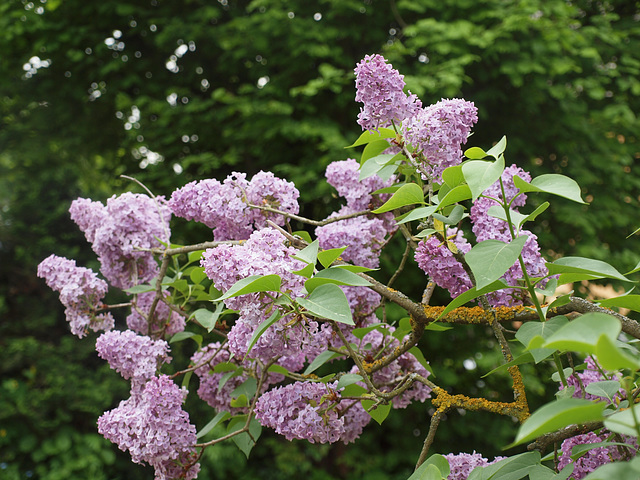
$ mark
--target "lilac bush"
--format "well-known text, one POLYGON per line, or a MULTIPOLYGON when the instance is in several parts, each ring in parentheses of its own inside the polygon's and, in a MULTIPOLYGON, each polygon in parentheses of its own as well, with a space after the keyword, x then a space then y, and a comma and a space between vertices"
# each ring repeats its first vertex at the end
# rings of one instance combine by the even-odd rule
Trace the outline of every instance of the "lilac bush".
MULTIPOLYGON (((265 427, 287 438, 317 443, 355 442, 372 419, 377 423, 415 402, 425 403, 429 426, 416 466, 416 475, 456 480, 485 478, 484 473, 507 475, 515 468, 525 476, 547 478, 572 463, 576 479, 610 462, 622 473, 635 465, 620 463, 635 456, 636 433, 640 433, 636 403, 640 355, 632 345, 619 346, 627 337, 640 338, 640 323, 577 297, 566 296, 544 307, 538 298, 554 291, 538 287, 599 278, 628 279, 604 262, 573 257, 545 262, 536 235, 524 227, 545 211, 545 202, 530 215, 526 194, 544 194, 582 203, 579 187, 569 178, 554 174, 534 178, 515 164, 505 168, 505 138, 486 152, 478 147, 462 151, 478 118, 473 101, 447 98, 427 107, 406 89, 403 77, 381 55, 367 55, 356 67, 356 100, 363 104, 357 121, 365 131, 354 146, 375 142, 376 155, 365 149, 360 163, 352 158, 327 165, 326 177, 345 204, 320 222, 300 216, 299 193, 292 183, 263 171, 251 177, 236 171, 223 180, 207 179, 191 182, 171 193, 169 199, 126 193, 102 203, 77 198, 69 212, 94 249, 104 278, 70 260, 52 255, 39 265, 38 274, 60 296, 72 333, 80 337, 105 329, 95 342, 98 355, 131 384, 130 397, 98 418, 98 431, 137 462, 153 466, 156 479, 197 478, 204 449, 232 438, 247 457, 265 427), (439 353, 425 349, 421 339, 444 329, 442 323, 484 325, 492 334, 505 362, 493 371, 507 371, 513 388, 513 400, 467 396, 467 385, 452 385, 437 376, 428 361, 439 353), (530 452, 489 461, 478 452, 428 456, 441 420, 454 410, 506 415, 521 423, 513 445, 530 442, 530 452), (531 415, 520 364, 548 361, 564 376, 562 351, 590 354, 584 370, 563 380, 576 397, 552 401, 531 415), (212 237, 194 245, 171 245, 171 216, 202 223, 212 230, 212 237), (190 390, 217 413, 198 435, 183 405, 190 390), (425 288, 419 301, 394 288, 413 260, 424 274, 409 277, 425 288), (169 345, 188 339, 197 345, 188 365, 175 365, 168 376, 169 345), (576 459, 573 446, 621 438, 623 446, 600 445, 576 459), (405 250, 394 272, 387 272, 394 256, 385 254, 387 245, 402 242, 405 250), (110 286, 123 291, 130 300, 113 306, 103 303, 110 286), (445 306, 430 305, 435 285, 448 291, 453 301, 445 306), (127 329, 115 329, 111 309, 125 309, 127 329), (550 451, 561 443, 560 461, 543 463, 538 452, 550 451), (525 350, 517 359, 511 350, 512 330, 503 327, 508 321, 516 336, 525 350), (304 225, 304 230, 293 231, 292 223, 304 225)), ((630 294, 606 306, 636 306, 630 294)))

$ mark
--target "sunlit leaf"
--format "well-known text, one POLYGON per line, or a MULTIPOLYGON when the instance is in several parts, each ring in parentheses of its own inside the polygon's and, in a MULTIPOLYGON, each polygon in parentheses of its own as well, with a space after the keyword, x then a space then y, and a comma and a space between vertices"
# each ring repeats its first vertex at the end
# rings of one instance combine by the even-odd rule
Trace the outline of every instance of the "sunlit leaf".
POLYGON ((524 234, 508 243, 505 243, 498 240, 486 240, 475 245, 470 251, 465 254, 465 258, 475 277, 476 281, 476 288, 481 289, 500 278, 517 260, 528 237, 524 234))
POLYGON ((414 183, 407 183, 395 192, 390 199, 377 209, 372 212, 377 214, 387 212, 404 206, 424 203, 424 196, 421 187, 414 183))
POLYGON ((295 301, 312 314, 319 318, 325 318, 350 325, 354 325, 350 306, 345 294, 337 285, 330 283, 321 285, 316 288, 305 298, 299 298, 295 301))

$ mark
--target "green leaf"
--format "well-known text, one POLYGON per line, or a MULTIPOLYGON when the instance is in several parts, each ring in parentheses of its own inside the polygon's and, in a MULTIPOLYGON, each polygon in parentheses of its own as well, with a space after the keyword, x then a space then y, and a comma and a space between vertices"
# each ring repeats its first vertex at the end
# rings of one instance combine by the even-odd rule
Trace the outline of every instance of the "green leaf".
POLYGON ((354 325, 350 306, 346 296, 339 286, 329 283, 317 287, 305 298, 296 299, 297 303, 318 318, 325 318, 350 325, 354 325))
POLYGON ((429 456, 425 461, 407 480, 439 480, 446 479, 450 473, 450 467, 447 460, 444 456, 437 454, 429 456))
POLYGON ((439 208, 443 208, 450 205, 466 200, 470 199, 472 196, 471 191, 468 185, 464 184, 455 187, 449 191, 440 199, 440 191, 438 196, 439 200, 439 208))
POLYGON ((464 156, 472 160, 479 160, 484 159, 487 155, 487 154, 482 148, 478 147, 471 147, 464 152, 464 156))
POLYGON ((589 383, 591 384, 586 385, 585 390, 586 392, 595 396, 603 397, 607 398, 612 403, 614 396, 618 393, 621 388, 621 383, 617 380, 605 380, 589 383))
POLYGON ((596 354, 596 347, 601 336, 605 336, 610 338, 612 342, 616 339, 621 330, 621 326, 620 321, 611 315, 595 312, 591 312, 581 316, 565 325, 548 338, 546 342, 540 346, 546 348, 551 348, 563 351, 568 350, 596 354))
POLYGON ((434 206, 420 207, 416 208, 406 214, 403 215, 396 218, 396 222, 398 225, 406 223, 412 221, 426 218, 430 216, 438 209, 438 205, 432 205, 434 206))
POLYGON ((147 285, 136 285, 134 286, 124 290, 125 293, 130 294, 137 294, 149 292, 153 291, 157 288, 155 286, 147 285))
POLYGON ((348 373, 341 376, 335 388, 338 390, 349 385, 354 384, 363 380, 363 377, 358 374, 348 373))
MULTIPOLYGON (((360 164, 364 166, 364 165, 369 159, 374 158, 381 155, 380 154, 390 146, 389 142, 385 140, 377 140, 366 145, 361 155, 360 164)), ((388 155, 387 162, 396 155, 392 154, 384 154, 385 156, 388 155)))
POLYGON ((530 471, 540 465, 540 455, 538 451, 528 452, 506 458, 486 467, 477 467, 468 475, 467 480, 520 480, 526 477, 530 471))
POLYGON ((492 156, 497 159, 501 154, 503 154, 506 149, 507 143, 507 137, 503 136, 496 144, 487 151, 487 155, 492 156))
POLYGON ((568 323, 568 319, 563 316, 558 316, 544 322, 527 322, 521 326, 515 336, 524 346, 528 348, 536 364, 547 358, 555 352, 555 349, 549 348, 536 348, 561 328, 568 323), (534 338, 536 338, 535 347, 531 345, 534 338))
POLYGON ((634 418, 634 415, 640 423, 640 404, 635 404, 635 405, 625 410, 615 413, 604 420, 604 426, 611 431, 617 433, 637 437, 639 429, 634 418))
POLYGON ((445 217, 444 215, 434 213, 433 216, 436 219, 447 225, 454 225, 458 224, 463 217, 464 213, 464 208, 460 205, 455 205, 448 216, 445 217))
POLYGON ((415 346, 408 351, 408 353, 412 354, 421 365, 435 377, 435 374, 434 374, 432 369, 425 357, 422 351, 419 347, 415 346))
POLYGON ((482 376, 481 378, 484 378, 490 375, 498 372, 507 371, 509 367, 519 365, 530 363, 534 361, 531 351, 526 351, 511 361, 501 365, 491 370, 482 376))
POLYGON ((317 239, 303 249, 296 253, 296 255, 293 255, 293 258, 300 260, 308 264, 315 265, 317 260, 318 253, 319 247, 319 242, 317 239))
MULTIPOLYGON (((249 424, 249 432, 245 432, 231 437, 236 446, 243 452, 248 459, 251 451, 261 434, 262 427, 257 419, 252 418, 249 424)), ((227 428, 227 433, 232 433, 243 428, 246 422, 246 416, 233 417, 230 421, 227 428)))
POLYGON ((333 262, 339 258, 341 254, 345 251, 347 247, 329 249, 328 250, 324 250, 318 253, 318 259, 323 267, 329 268, 333 262))
POLYGON ((449 303, 443 311, 438 317, 436 321, 443 317, 451 311, 484 294, 499 290, 507 287, 506 283, 502 280, 497 280, 483 288, 479 289, 477 287, 473 287, 467 291, 459 295, 449 303))
POLYGON ((366 412, 379 424, 382 424, 387 417, 389 413, 391 408, 391 404, 378 404, 374 409, 373 407, 376 402, 374 400, 362 399, 361 403, 366 412))
POLYGON ((249 405, 249 401, 246 395, 242 394, 237 397, 231 399, 229 404, 231 407, 238 408, 243 408, 248 406, 249 405))
POLYGON ((615 340, 608 336, 602 335, 598 340, 596 347, 596 355, 602 367, 608 370, 616 370, 626 368, 632 370, 636 370, 640 369, 640 360, 635 354, 634 356, 630 355, 617 346, 615 340))
POLYGON ((198 284, 207 277, 204 271, 204 267, 192 267, 189 273, 190 279, 196 284, 198 284))
POLYGON ((224 421, 231 416, 229 412, 221 411, 216 414, 213 419, 209 422, 197 433, 196 438, 200 439, 212 430, 219 424, 224 421))
MULTIPOLYGON (((628 462, 615 462, 606 464, 599 467, 594 471, 588 474, 583 480, 637 480, 640 476, 640 457, 636 457, 628 462)), ((637 432, 633 435, 636 436, 637 432)))
POLYGON ((183 331, 177 333, 172 336, 168 343, 170 344, 179 342, 189 338, 193 339, 198 345, 200 347, 204 338, 200 335, 189 331, 183 331))
POLYGON ((528 237, 524 234, 508 243, 505 243, 498 240, 486 240, 475 245, 470 251, 465 254, 465 258, 476 279, 476 288, 481 289, 500 278, 517 260, 528 237))
POLYGON ((600 306, 609 308, 612 307, 624 308, 638 312, 640 312, 640 295, 634 294, 636 295, 623 295, 621 296, 603 300, 598 300, 597 302, 600 306))
POLYGON ((311 263, 309 263, 303 268, 299 270, 293 271, 291 272, 297 275, 302 276, 306 278, 311 278, 315 270, 315 265, 311 263))
POLYGON ((336 358, 344 356, 345 355, 336 352, 328 351, 324 351, 318 355, 304 371, 304 375, 308 375, 312 373, 327 362, 336 358))
POLYGON ((408 205, 424 203, 424 196, 421 187, 414 183, 407 183, 395 192, 391 198, 380 207, 372 212, 377 214, 386 212, 408 205))
POLYGON ((572 178, 557 174, 545 174, 534 178, 530 184, 515 174, 513 178, 514 184, 522 193, 533 192, 541 192, 553 194, 573 201, 578 203, 587 204, 582 199, 579 185, 572 178))
POLYGON ((257 388, 257 380, 252 377, 248 377, 245 381, 233 390, 230 394, 231 398, 237 398, 243 395, 247 398, 252 398, 256 392, 257 388))
POLYGON ((264 292, 271 291, 276 292, 280 290, 281 286, 281 280, 280 276, 273 274, 269 275, 253 275, 240 280, 230 287, 228 291, 221 297, 216 300, 222 300, 250 293, 264 292))
POLYGON ((195 311, 193 315, 198 323, 209 332, 214 329, 217 322, 220 316, 226 312, 223 302, 219 302, 216 306, 215 310, 213 312, 207 309, 202 308, 195 311))
POLYGON ((193 263, 198 261, 202 258, 202 254, 203 254, 205 250, 195 250, 197 251, 192 251, 187 254, 188 260, 189 263, 193 263))
POLYGON ((381 170, 397 155, 391 154, 381 154, 376 156, 369 158, 363 163, 361 165, 359 172, 359 181, 363 181, 365 179, 377 174, 381 170))
POLYGON ((356 274, 341 268, 330 267, 319 272, 313 277, 305 282, 305 287, 310 294, 318 287, 322 285, 329 284, 353 286, 371 286, 370 282, 356 274))
POLYGON ((364 327, 353 329, 351 333, 357 338, 361 340, 369 333, 374 330, 378 330, 382 332, 384 336, 388 335, 387 324, 381 323, 378 323, 364 327))
POLYGON ((373 271, 378 270, 374 268, 370 268, 356 265, 351 265, 345 264, 347 265, 337 265, 333 268, 339 268, 347 270, 354 273, 359 273, 373 271))
POLYGON ((249 343, 248 349, 245 355, 245 359, 247 357, 252 348, 258 340, 266 331, 269 327, 278 321, 281 317, 280 311, 277 308, 270 316, 270 317, 263 321, 253 333, 249 343))
POLYGON ((602 420, 606 403, 602 402, 595 403, 588 400, 573 398, 568 398, 548 403, 536 411, 521 425, 513 443, 505 448, 510 448, 517 445, 531 441, 542 435, 555 431, 570 425, 602 420))
POLYGON ((373 141, 379 140, 387 138, 395 138, 396 134, 393 129, 384 128, 380 128, 379 131, 367 131, 363 132, 357 140, 351 145, 344 148, 351 148, 367 144, 373 141))
POLYGON ((451 189, 465 182, 463 173, 462 172, 462 165, 456 165, 445 169, 442 174, 442 178, 444 183, 450 187, 451 189))
POLYGON ((583 280, 588 280, 596 278, 612 278, 628 282, 631 281, 606 262, 587 258, 570 256, 558 259, 552 263, 546 263, 550 275, 561 274, 557 284, 571 283, 583 280))
POLYGON ((298 230, 300 231, 295 231, 294 230, 293 235, 300 238, 306 242, 308 244, 312 243, 312 240, 310 235, 307 231, 303 230, 298 230))
POLYGON ((284 367, 280 365, 274 364, 268 368, 269 373, 270 372, 281 374, 287 376, 290 372, 284 367))
POLYGON ((499 179, 505 167, 504 161, 504 157, 501 156, 493 162, 474 160, 468 161, 462 164, 462 170, 466 181, 471 191, 473 200, 477 199, 482 193, 499 179))

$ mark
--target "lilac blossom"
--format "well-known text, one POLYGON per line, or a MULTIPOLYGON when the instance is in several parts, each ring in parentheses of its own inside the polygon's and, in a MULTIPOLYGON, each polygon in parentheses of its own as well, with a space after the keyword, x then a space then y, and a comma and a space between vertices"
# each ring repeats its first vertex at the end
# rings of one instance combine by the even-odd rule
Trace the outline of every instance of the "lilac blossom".
POLYGON ((173 192, 168 205, 175 215, 189 220, 194 220, 203 223, 214 230, 214 238, 218 241, 234 239, 247 239, 254 230, 264 228, 268 219, 279 225, 284 225, 284 216, 249 207, 249 204, 269 207, 292 214, 297 214, 299 210, 298 200, 299 192, 292 183, 276 177, 270 172, 260 171, 248 182, 244 173, 233 172, 222 183, 213 179, 192 182, 173 192))
POLYGON ((610 434, 603 430, 599 435, 593 432, 577 435, 564 440, 561 446, 561 453, 558 464, 560 470, 572 463, 574 464, 573 472, 569 478, 575 480, 580 480, 601 466, 614 461, 627 460, 635 455, 637 448, 637 441, 635 437, 621 436, 621 439, 609 438, 610 434), (621 441, 630 445, 628 449, 622 446, 602 446, 591 449, 585 454, 574 461, 571 458, 573 447, 581 445, 604 442, 608 440, 611 441, 621 441))
POLYGON ((189 421, 189 415, 181 408, 187 392, 179 387, 166 375, 151 378, 138 393, 134 392, 130 398, 121 402, 115 409, 105 412, 98 420, 98 430, 103 436, 117 445, 123 452, 128 450, 134 463, 146 462, 155 467, 157 480, 175 478, 178 474, 190 479, 195 477, 200 466, 191 464, 195 459, 196 429, 189 421), (178 462, 185 462, 181 467, 178 462))
MULTIPOLYGON (((593 400, 600 401, 604 400, 609 401, 608 398, 591 394, 583 390, 591 383, 614 379, 619 381, 620 377, 619 373, 613 378, 608 378, 602 373, 611 374, 599 368, 595 360, 592 356, 588 356, 585 361, 586 368, 566 377, 568 387, 575 387, 573 397, 578 398, 584 398, 588 400, 593 400)), ((624 395, 624 390, 622 388, 615 396, 619 398, 624 395)), ((558 390, 562 390, 565 388, 561 383, 558 390)))
POLYGON ((421 102, 413 93, 405 94, 403 90, 405 83, 402 76, 380 55, 375 55, 367 55, 355 68, 357 90, 355 100, 364 104, 358 116, 358 124, 365 130, 376 130, 381 127, 389 127, 393 121, 401 122, 406 118, 414 115, 422 106, 421 102))
POLYGON ((402 133, 405 141, 414 147, 416 152, 420 154, 425 159, 427 171, 434 180, 439 181, 444 170, 448 167, 460 164, 462 160, 462 154, 461 145, 466 143, 471 129, 478 119, 477 114, 477 109, 473 103, 462 99, 442 99, 442 100, 421 110, 415 115, 404 121, 402 127, 402 133))
POLYGON ((65 316, 70 325, 72 333, 80 338, 84 337, 89 329, 94 331, 107 330, 113 329, 114 319, 110 313, 95 313, 101 305, 101 301, 108 289, 107 283, 97 277, 96 273, 87 268, 77 266, 75 261, 54 255, 50 255, 38 265, 37 275, 45 280, 48 286, 59 293, 60 302, 65 306, 65 316))
POLYGON ((327 182, 335 188, 338 194, 345 199, 347 203, 347 207, 355 212, 370 209, 371 207, 376 208, 382 204, 381 200, 371 195, 371 193, 382 188, 390 186, 393 181, 393 177, 386 181, 375 175, 359 180, 359 164, 356 160, 350 159, 342 161, 336 161, 331 163, 327 166, 326 173, 327 182))
POLYGON ((125 193, 119 196, 113 196, 107 200, 106 206, 99 202, 94 202, 83 199, 74 200, 70 208, 71 218, 85 234, 101 264, 101 272, 113 286, 124 289, 150 280, 157 274, 158 266, 152 254, 148 249, 161 247, 160 241, 169 242, 168 224, 171 216, 163 197, 151 198, 145 195, 129 193, 125 193))
POLYGON ((484 467, 492 464, 505 458, 506 457, 497 457, 492 461, 490 462, 480 454, 474 451, 472 454, 464 453, 443 455, 449 463, 450 469, 450 473, 446 480, 466 480, 472 471, 477 467, 484 467))
MULTIPOLYGON (((446 244, 433 234, 420 242, 415 252, 415 258, 418 265, 428 276, 430 280, 449 292, 453 299, 473 286, 467 273, 446 244)), ((471 250, 471 246, 464 237, 462 230, 450 229, 446 230, 450 240, 461 254, 465 254, 471 250)))
MULTIPOLYGON (((162 301, 158 301, 154 311, 153 318, 149 321, 148 315, 156 294, 155 292, 146 292, 138 294, 135 298, 135 304, 126 320, 128 328, 141 334, 156 337, 159 335, 171 336, 185 330, 185 318, 172 310, 167 304, 162 301)), ((168 292, 164 292, 164 297, 168 296, 168 292)))
POLYGON ((100 357, 108 362, 111 368, 121 374, 123 378, 144 381, 154 377, 161 363, 169 363, 172 358, 168 355, 169 347, 165 340, 153 340, 147 336, 141 336, 130 330, 121 331, 112 330, 103 334, 96 340, 96 349, 100 357))

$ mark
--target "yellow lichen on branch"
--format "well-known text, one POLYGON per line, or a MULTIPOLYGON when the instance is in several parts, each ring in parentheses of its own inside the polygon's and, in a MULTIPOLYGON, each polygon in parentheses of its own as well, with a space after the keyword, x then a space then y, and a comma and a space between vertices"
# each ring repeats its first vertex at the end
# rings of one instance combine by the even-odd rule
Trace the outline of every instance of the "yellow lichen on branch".
MULTIPOLYGON (((503 306, 494 308, 494 312, 488 312, 479 306, 477 307, 460 307, 453 310, 437 321, 445 323, 470 324, 490 324, 495 317, 500 322, 505 321, 516 320, 516 316, 522 312, 525 307, 521 306, 507 307, 503 306)), ((435 321, 443 311, 445 307, 439 306, 424 306, 424 311, 427 317, 435 321)))

